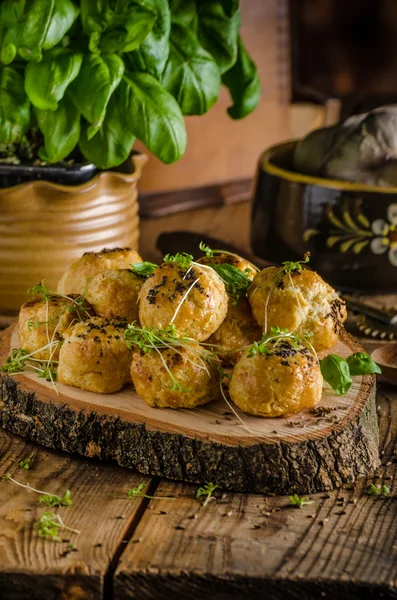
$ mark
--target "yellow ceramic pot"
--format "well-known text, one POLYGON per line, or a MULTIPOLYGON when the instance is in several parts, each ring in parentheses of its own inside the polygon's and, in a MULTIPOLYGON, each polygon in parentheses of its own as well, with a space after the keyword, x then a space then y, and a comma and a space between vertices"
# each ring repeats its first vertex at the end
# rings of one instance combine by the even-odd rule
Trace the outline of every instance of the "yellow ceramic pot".
POLYGON ((13 315, 27 298, 27 289, 44 278, 48 288, 55 289, 58 281, 68 266, 85 252, 100 250, 105 247, 130 247, 137 250, 139 239, 139 220, 137 196, 137 184, 147 157, 141 154, 132 156, 135 169, 132 174, 110 171, 102 172, 86 183, 75 186, 63 185, 37 180, 7 188, 0 189, 0 315, 13 315))

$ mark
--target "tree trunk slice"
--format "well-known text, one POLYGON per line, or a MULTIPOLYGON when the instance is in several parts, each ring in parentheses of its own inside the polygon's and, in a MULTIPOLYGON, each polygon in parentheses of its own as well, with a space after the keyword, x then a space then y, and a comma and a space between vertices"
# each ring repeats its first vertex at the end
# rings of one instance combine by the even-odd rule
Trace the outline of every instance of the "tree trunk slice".
MULTIPOLYGON (((254 433, 247 432, 222 400, 193 410, 156 409, 147 406, 130 385, 117 394, 101 395, 58 384, 56 393, 51 384, 30 374, 12 375, 0 373, 0 426, 48 447, 92 457, 116 460, 120 465, 135 468, 142 473, 199 483, 210 481, 225 489, 238 491, 275 494, 310 493, 331 489, 370 473, 379 465, 378 428, 375 401, 375 376, 356 377, 348 394, 339 398, 327 387, 315 415, 306 410, 291 417, 260 419, 237 411, 254 433)), ((19 339, 14 325, 3 334, 0 349, 0 364, 4 363, 12 348, 19 346, 19 339)), ((364 349, 343 330, 339 343, 332 351, 344 356, 364 349)))

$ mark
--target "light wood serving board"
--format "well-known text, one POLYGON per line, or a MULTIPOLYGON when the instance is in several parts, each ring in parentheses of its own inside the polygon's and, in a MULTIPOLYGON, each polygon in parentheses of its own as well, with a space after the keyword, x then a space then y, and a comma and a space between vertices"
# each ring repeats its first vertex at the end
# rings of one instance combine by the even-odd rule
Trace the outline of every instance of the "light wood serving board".
MULTIPOLYGON (((149 407, 130 386, 115 394, 99 395, 56 383, 56 394, 52 385, 32 374, 14 375, 0 373, 0 426, 49 447, 103 459, 115 459, 121 466, 133 467, 145 474, 155 474, 175 479, 201 483, 210 481, 225 489, 279 494, 308 493, 330 489, 369 473, 379 465, 378 430, 375 400, 375 376, 356 377, 348 394, 338 397, 328 386, 314 414, 307 410, 287 418, 258 418, 247 415, 236 409, 253 433, 244 429, 225 402, 219 401, 191 410, 158 409, 149 407)), ((13 324, 3 335, 0 348, 0 365, 4 363, 12 348, 20 346, 16 328, 13 324)), ((332 352, 345 356, 364 349, 350 336, 342 331, 341 339, 332 352)))

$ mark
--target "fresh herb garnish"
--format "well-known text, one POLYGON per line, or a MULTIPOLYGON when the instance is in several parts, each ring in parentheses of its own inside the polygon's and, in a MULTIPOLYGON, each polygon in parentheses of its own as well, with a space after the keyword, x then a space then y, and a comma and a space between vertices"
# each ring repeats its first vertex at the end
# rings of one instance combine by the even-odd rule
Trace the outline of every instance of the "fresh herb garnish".
POLYGON ((371 495, 385 497, 390 494, 390 488, 384 484, 380 486, 379 485, 377 486, 373 484, 371 484, 367 491, 368 495, 371 495))
POLYGON ((298 494, 294 494, 289 497, 289 498, 291 505, 295 506, 301 509, 303 506, 313 504, 313 501, 312 501, 305 497, 299 497, 299 495, 298 494))
POLYGON ((40 536, 45 538, 50 539, 56 542, 61 542, 63 541, 59 534, 60 530, 64 530, 68 531, 72 533, 80 534, 80 531, 75 529, 71 528, 65 524, 60 515, 50 512, 45 512, 40 519, 36 524, 36 528, 40 536))
POLYGON ((128 495, 131 499, 138 497, 149 499, 166 500, 175 500, 175 497, 169 497, 155 496, 147 495, 144 491, 146 487, 146 484, 142 482, 137 486, 129 490, 128 495))
POLYGON ((174 263, 179 264, 180 268, 186 269, 190 267, 193 261, 193 256, 187 253, 183 252, 184 253, 178 253, 174 255, 168 254, 163 259, 165 263, 174 263))
POLYGON ((201 497, 205 496, 205 499, 202 505, 203 508, 205 508, 211 500, 215 500, 216 499, 213 495, 213 493, 218 487, 219 486, 210 482, 203 486, 199 487, 196 493, 196 499, 200 499, 201 497))
POLYGON ((343 358, 334 354, 330 354, 321 360, 320 361, 320 367, 323 378, 333 389, 338 395, 343 395, 348 392, 352 384, 352 379, 347 361, 343 358))
POLYGON ((29 470, 31 467, 33 460, 34 455, 32 454, 31 456, 27 458, 20 461, 19 463, 19 467, 22 469, 29 470))
POLYGON ((49 322, 47 321, 37 321, 39 320, 34 321, 31 319, 29 319, 27 323, 27 326, 30 331, 34 328, 37 329, 38 329, 40 325, 45 325, 49 322))
POLYGON ((242 298, 246 297, 248 289, 252 282, 243 272, 232 265, 225 263, 220 264, 209 264, 208 266, 212 268, 221 278, 225 284, 226 290, 234 305, 242 298))
POLYGON ((5 481, 10 481, 14 484, 18 486, 31 491, 35 493, 40 495, 40 503, 45 504, 52 507, 57 506, 70 506, 72 503, 70 491, 68 489, 62 497, 57 495, 33 488, 30 484, 24 484, 16 480, 8 473, 5 477, 5 481))
POLYGON ((131 269, 134 274, 140 277, 145 278, 146 278, 153 274, 153 273, 158 267, 159 266, 155 264, 147 261, 139 263, 131 264, 131 269))
POLYGON ((259 342, 255 342, 248 347, 248 357, 250 358, 256 355, 268 355, 272 352, 268 344, 272 341, 275 347, 280 340, 286 340, 296 348, 303 346, 303 342, 305 342, 310 338, 310 334, 307 333, 302 336, 302 339, 296 334, 289 332, 288 329, 282 329, 277 326, 271 328, 271 334, 263 334, 262 338, 259 342))
POLYGON ((310 259, 310 253, 308 252, 304 254, 304 259, 300 261, 286 261, 282 263, 282 268, 284 273, 286 274, 290 274, 293 272, 297 272, 301 273, 302 271, 302 265, 308 263, 310 259))
POLYGON ((36 295, 41 295, 45 298, 49 299, 53 294, 46 286, 44 280, 33 286, 27 290, 28 295, 29 294, 36 295))
POLYGON ((0 366, 0 371, 2 372, 15 373, 20 371, 24 369, 26 362, 27 358, 29 355, 27 351, 21 348, 14 348, 11 353, 11 356, 7 357, 5 365, 0 366))
POLYGON ((320 360, 320 366, 323 378, 334 390, 339 395, 343 395, 348 392, 352 384, 352 376, 370 374, 381 373, 379 366, 375 363, 369 355, 363 352, 359 352, 352 355, 345 359, 335 354, 331 354, 320 360))
POLYGON ((382 372, 380 368, 368 354, 363 352, 359 352, 349 356, 346 360, 349 366, 351 376, 352 375, 377 374, 381 374, 382 372))

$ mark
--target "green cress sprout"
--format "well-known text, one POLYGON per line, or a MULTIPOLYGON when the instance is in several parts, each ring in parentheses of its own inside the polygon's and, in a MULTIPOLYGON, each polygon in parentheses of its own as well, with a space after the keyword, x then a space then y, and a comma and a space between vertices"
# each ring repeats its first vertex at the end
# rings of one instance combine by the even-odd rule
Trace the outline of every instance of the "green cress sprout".
POLYGON ((303 497, 299 497, 299 495, 298 494, 294 494, 289 497, 290 503, 294 506, 301 509, 304 505, 308 505, 313 504, 313 501, 312 501, 307 498, 303 497))
POLYGON ((218 486, 210 482, 211 483, 208 483, 203 486, 199 487, 196 493, 196 499, 200 499, 201 497, 205 497, 205 499, 202 505, 203 508, 205 508, 211 500, 215 500, 215 496, 214 498, 213 493, 218 487, 218 486))
POLYGON ((165 263, 174 263, 179 264, 180 268, 186 269, 190 267, 193 261, 193 256, 187 253, 183 252, 184 253, 178 253, 174 255, 168 254, 165 255, 163 259, 165 263))
POLYGON ((390 493, 390 488, 384 484, 380 486, 377 486, 373 484, 371 484, 367 491, 368 495, 378 496, 385 497, 389 495, 390 493))
POLYGON ((217 254, 223 254, 227 255, 234 256, 238 259, 240 257, 236 254, 226 250, 217 249, 213 249, 202 241, 201 241, 199 245, 199 249, 204 253, 206 257, 210 258, 215 256, 217 254))
POLYGON ((56 542, 61 542, 63 541, 59 534, 62 530, 68 531, 72 533, 80 534, 80 531, 69 527, 66 525, 60 515, 50 512, 44 512, 40 519, 36 524, 36 528, 40 536, 45 538, 50 539, 56 542))
POLYGON ((20 461, 19 463, 19 467, 22 469, 29 470, 31 467, 33 460, 33 455, 34 457, 33 453, 31 456, 27 458, 20 461))
POLYGON ((158 267, 159 266, 155 264, 147 261, 139 263, 131 264, 131 269, 134 274, 140 277, 145 278, 146 278, 153 274, 153 273, 158 267))
POLYGON ((256 355, 270 354, 271 350, 268 346, 269 342, 275 342, 275 346, 282 340, 288 340, 296 349, 310 338, 310 334, 307 333, 302 336, 302 342, 298 335, 290 332, 286 329, 282 329, 276 326, 271 328, 271 334, 264 334, 262 338, 259 342, 255 342, 250 346, 248 348, 248 357, 252 357, 256 355))
POLYGON ((40 490, 34 488, 29 484, 25 484, 21 483, 16 480, 8 473, 5 477, 5 481, 11 481, 13 484, 33 492, 40 495, 39 500, 41 504, 47 505, 51 507, 60 506, 70 506, 72 503, 70 490, 66 490, 63 496, 60 496, 40 490))
POLYGON ((146 484, 142 482, 135 487, 129 490, 128 495, 131 499, 135 499, 136 497, 147 498, 145 499, 164 500, 175 500, 175 497, 169 497, 155 496, 147 495, 144 491, 146 487, 146 484))
POLYGON ((308 263, 310 259, 310 253, 308 252, 304 254, 304 259, 300 261, 292 262, 294 261, 286 261, 282 263, 282 268, 284 273, 286 274, 290 274, 293 272, 297 272, 301 273, 302 271, 302 265, 308 263))

